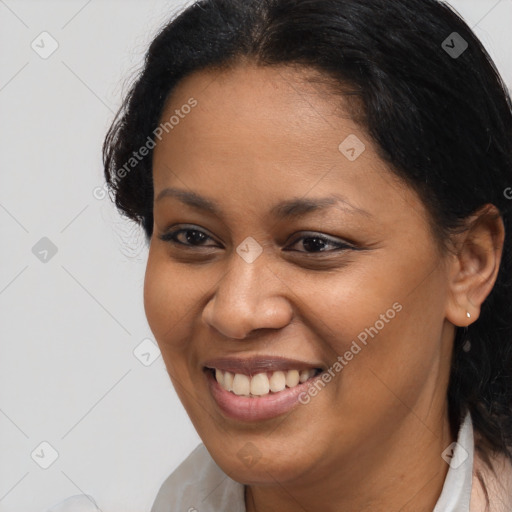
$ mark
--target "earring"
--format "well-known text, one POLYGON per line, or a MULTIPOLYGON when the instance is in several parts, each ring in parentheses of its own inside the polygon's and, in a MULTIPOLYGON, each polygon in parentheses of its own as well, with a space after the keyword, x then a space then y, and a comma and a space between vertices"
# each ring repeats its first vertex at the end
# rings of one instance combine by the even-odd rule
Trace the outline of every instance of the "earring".
POLYGON ((471 318, 471 314, 468 312, 466 313, 467 317, 467 318, 471 318))

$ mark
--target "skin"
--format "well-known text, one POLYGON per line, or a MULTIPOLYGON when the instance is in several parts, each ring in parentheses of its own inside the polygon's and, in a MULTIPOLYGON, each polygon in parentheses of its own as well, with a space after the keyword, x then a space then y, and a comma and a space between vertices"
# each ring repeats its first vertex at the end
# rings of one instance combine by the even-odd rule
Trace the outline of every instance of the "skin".
MULTIPOLYGON (((157 143, 153 158, 154 198, 167 186, 192 191, 219 203, 221 216, 197 210, 170 196, 154 202, 154 232, 150 246, 144 289, 145 313, 179 397, 214 461, 234 479, 246 485, 246 511, 432 511, 440 495, 448 467, 440 455, 456 438, 449 421, 446 396, 455 326, 464 326, 478 319, 480 306, 495 282, 503 243, 503 225, 490 206, 474 217, 466 232, 453 238, 453 252, 442 252, 430 229, 429 216, 417 194, 393 175, 362 127, 351 120, 342 98, 304 80, 304 71, 285 67, 259 68, 245 62, 228 71, 201 71, 183 79, 168 100, 161 118, 166 120, 193 96, 199 104, 157 143), (201 365, 206 358, 265 354, 319 363, 328 369, 359 335, 397 302, 403 307, 310 402, 274 419, 250 424, 225 418, 210 395, 201 365), (269 213, 278 201, 296 198, 317 199, 336 193, 349 202, 282 221, 269 213), (205 240, 179 246, 158 237, 184 224, 205 234, 205 240), (337 147, 351 133, 364 142, 366 149, 354 162, 346 158, 337 147), (327 236, 335 242, 351 242, 362 250, 339 250, 328 242, 323 253, 300 237, 327 236), (253 263, 247 263, 235 250, 250 235, 264 251, 253 263), (248 467, 237 454, 250 441, 261 457, 248 467)), ((185 233, 177 239, 186 244, 185 233)))

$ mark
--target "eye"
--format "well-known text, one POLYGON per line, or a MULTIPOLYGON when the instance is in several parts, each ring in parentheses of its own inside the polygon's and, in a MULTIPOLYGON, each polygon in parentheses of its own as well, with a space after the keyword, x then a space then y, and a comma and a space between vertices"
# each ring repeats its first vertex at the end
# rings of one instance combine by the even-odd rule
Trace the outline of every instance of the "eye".
MULTIPOLYGON (((296 250, 287 248, 282 250, 286 251, 313 253, 324 252, 330 253, 350 249, 354 250, 357 249, 353 245, 315 233, 312 233, 296 239, 289 247, 296 245, 301 241, 305 251, 296 250), (329 246, 334 248, 328 250, 329 246)), ((209 239, 214 240, 203 231, 194 227, 183 227, 181 228, 166 232, 158 237, 160 240, 174 244, 192 248, 193 247, 214 247, 218 244, 208 245, 204 243, 209 239)))
POLYGON ((169 242, 174 244, 192 247, 201 247, 199 246, 211 247, 211 245, 205 245, 204 242, 209 239, 213 239, 209 235, 198 229, 190 227, 182 228, 166 232, 158 237, 161 241, 169 242), (179 238, 181 234, 185 236, 181 236, 181 241, 179 238))
MULTIPOLYGON (((332 239, 323 235, 316 234, 312 233, 297 239, 292 243, 292 246, 300 242, 301 242, 306 251, 297 251, 300 252, 331 252, 351 249, 355 249, 355 247, 347 243, 332 239), (334 247, 334 249, 328 250, 328 246, 334 247)), ((289 250, 288 248, 283 250, 289 250)))

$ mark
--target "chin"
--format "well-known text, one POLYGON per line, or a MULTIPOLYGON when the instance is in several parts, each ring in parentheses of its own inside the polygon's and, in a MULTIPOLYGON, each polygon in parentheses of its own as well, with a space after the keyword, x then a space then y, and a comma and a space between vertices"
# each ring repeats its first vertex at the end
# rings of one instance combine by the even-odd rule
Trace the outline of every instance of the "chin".
POLYGON ((204 443, 217 465, 234 480, 245 485, 275 485, 276 481, 283 483, 300 479, 307 472, 314 471, 315 465, 311 456, 298 458, 297 451, 301 449, 299 444, 297 450, 290 450, 290 457, 285 457, 267 443, 263 447, 263 442, 257 446, 249 441, 241 443, 230 443, 230 449, 226 450, 218 443, 214 449, 210 444, 204 443), (241 448, 234 446, 240 444, 241 448))

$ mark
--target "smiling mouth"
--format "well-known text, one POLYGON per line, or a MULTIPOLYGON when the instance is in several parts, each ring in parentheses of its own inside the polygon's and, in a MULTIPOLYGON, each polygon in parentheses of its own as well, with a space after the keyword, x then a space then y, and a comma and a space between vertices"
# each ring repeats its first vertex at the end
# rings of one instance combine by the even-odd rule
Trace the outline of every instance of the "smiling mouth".
POLYGON ((294 388, 319 375, 323 370, 320 368, 315 368, 299 370, 295 369, 271 371, 265 371, 251 375, 244 373, 236 373, 215 368, 205 367, 204 370, 210 372, 220 386, 225 390, 239 396, 257 398, 271 394, 275 394, 285 390, 294 388))

